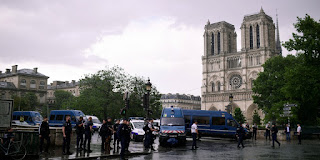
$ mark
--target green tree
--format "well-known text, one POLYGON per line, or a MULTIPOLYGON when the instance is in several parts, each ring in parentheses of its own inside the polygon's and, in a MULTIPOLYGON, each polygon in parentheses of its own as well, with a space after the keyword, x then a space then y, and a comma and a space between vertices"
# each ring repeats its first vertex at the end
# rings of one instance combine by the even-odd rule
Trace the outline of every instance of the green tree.
POLYGON ((36 95, 34 95, 36 94, 32 92, 28 92, 26 93, 22 96, 21 97, 17 96, 13 96, 14 102, 14 110, 17 111, 19 110, 19 107, 21 111, 35 111, 37 106, 39 105, 38 103, 38 99, 36 95))
POLYGON ((261 123, 261 119, 257 111, 258 110, 255 110, 253 116, 253 123, 257 123, 255 124, 260 125, 261 123))
POLYGON ((295 56, 289 55, 287 57, 277 56, 271 58, 266 61, 263 65, 264 71, 259 73, 257 79, 253 81, 253 87, 252 89, 254 93, 256 93, 253 97, 254 103, 258 104, 259 109, 263 110, 265 114, 264 122, 280 120, 280 115, 283 109, 283 104, 289 101, 288 100, 285 95, 282 89, 286 83, 287 79, 286 81, 284 74, 286 71, 286 69, 291 69, 297 64, 298 60, 295 56))
POLYGON ((301 60, 299 64, 298 62, 294 67, 287 69, 285 75, 284 75, 287 82, 283 88, 285 95, 289 100, 289 102, 298 104, 298 107, 294 109, 295 112, 300 123, 315 125, 320 116, 319 112, 320 104, 320 57, 319 53, 320 49, 320 23, 316 21, 308 15, 306 15, 305 18, 298 18, 298 22, 294 25, 298 33, 293 33, 293 38, 286 42, 282 45, 290 51, 295 50, 299 53, 298 59, 301 60))
POLYGON ((234 112, 234 117, 237 122, 242 124, 246 122, 246 120, 240 108, 236 108, 234 112))
POLYGON ((71 104, 74 98, 74 96, 69 92, 62 90, 57 90, 54 92, 55 100, 55 104, 53 108, 50 109, 73 109, 69 107, 73 106, 71 104))

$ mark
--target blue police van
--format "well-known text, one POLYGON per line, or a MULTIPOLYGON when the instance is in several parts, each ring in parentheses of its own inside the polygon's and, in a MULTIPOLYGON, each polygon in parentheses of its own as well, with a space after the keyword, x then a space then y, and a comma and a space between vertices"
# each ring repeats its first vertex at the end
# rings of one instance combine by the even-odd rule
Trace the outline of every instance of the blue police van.
MULTIPOLYGON (((235 138, 236 132, 239 125, 239 124, 232 116, 232 115, 226 112, 222 111, 218 111, 196 110, 183 110, 183 111, 187 133, 188 134, 188 136, 191 131, 191 126, 195 120, 196 121, 198 122, 198 131, 199 131, 201 135, 208 136, 226 137, 235 138)), ((245 138, 250 138, 251 134, 246 130, 245 129, 246 134, 245 138)))
POLYGON ((43 118, 39 112, 33 111, 15 111, 14 110, 12 119, 15 120, 25 121, 26 122, 30 125, 40 125, 42 123, 43 119, 43 118))
POLYGON ((70 116, 71 120, 71 123, 74 128, 76 124, 80 117, 85 117, 85 114, 80 110, 53 110, 50 112, 49 121, 49 126, 54 127, 62 127, 63 124, 66 120, 66 116, 70 116))
POLYGON ((171 142, 175 142, 179 144, 185 144, 186 142, 186 137, 185 126, 184 115, 181 108, 170 106, 172 107, 163 108, 160 121, 160 125, 159 140, 161 146, 166 145, 166 144, 171 142))

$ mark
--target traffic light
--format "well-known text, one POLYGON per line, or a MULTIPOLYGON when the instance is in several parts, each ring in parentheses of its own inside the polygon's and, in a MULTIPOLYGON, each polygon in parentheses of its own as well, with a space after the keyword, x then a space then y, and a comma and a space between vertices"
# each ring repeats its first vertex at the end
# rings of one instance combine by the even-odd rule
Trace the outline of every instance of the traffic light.
POLYGON ((125 108, 127 107, 125 107, 121 109, 120 114, 120 115, 125 116, 126 116, 127 109, 125 108))

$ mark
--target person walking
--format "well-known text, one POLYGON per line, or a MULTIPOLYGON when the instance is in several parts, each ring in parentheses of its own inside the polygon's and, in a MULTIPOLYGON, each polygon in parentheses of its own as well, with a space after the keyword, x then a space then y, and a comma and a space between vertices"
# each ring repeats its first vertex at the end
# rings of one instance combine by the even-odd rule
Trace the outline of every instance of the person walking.
POLYGON ((76 125, 77 142, 77 151, 79 151, 83 150, 82 145, 83 147, 83 142, 84 126, 83 117, 80 117, 76 125))
POLYGON ((297 124, 297 132, 299 143, 297 143, 301 145, 301 132, 302 132, 300 124, 297 124))
POLYGON ((285 129, 286 136, 286 140, 289 141, 291 140, 290 133, 290 127, 287 123, 285 129))
POLYGON ((90 151, 90 145, 92 133, 93 130, 92 129, 93 126, 92 117, 89 117, 87 123, 86 121, 85 130, 85 137, 84 146, 84 150, 88 152, 89 153, 93 152, 92 151, 91 149, 90 151), (88 143, 87 150, 86 149, 86 143, 88 143))
POLYGON ((125 118, 124 118, 122 123, 120 124, 118 129, 117 131, 117 135, 121 142, 121 146, 120 159, 124 159, 126 146, 128 140, 126 135, 131 133, 128 132, 130 131, 129 130, 127 123, 127 119, 125 118))
POLYGON ((117 148, 117 152, 118 151, 120 147, 119 146, 119 141, 120 143, 118 136, 117 135, 117 131, 120 124, 120 120, 116 120, 116 122, 113 126, 114 139, 113 143, 114 149, 113 153, 114 151, 115 153, 117 148))
POLYGON ((252 126, 252 128, 253 132, 251 133, 253 133, 252 138, 253 139, 255 139, 256 141, 257 131, 258 128, 256 123, 255 122, 252 126))
POLYGON ((44 138, 47 142, 46 147, 45 149, 45 152, 48 153, 48 151, 50 144, 50 131, 48 122, 48 118, 46 117, 44 117, 44 118, 40 126, 39 127, 40 146, 40 154, 43 150, 44 138))
POLYGON ((270 135, 270 123, 267 123, 265 129, 266 127, 266 141, 269 136, 269 140, 271 140, 270 135))
POLYGON ((280 143, 278 142, 277 137, 278 130, 275 124, 272 124, 271 132, 272 134, 272 140, 273 144, 272 142, 272 147, 274 147, 274 142, 277 142, 280 148, 280 143))
POLYGON ((244 147, 245 147, 243 143, 244 135, 245 135, 245 131, 241 123, 240 124, 237 129, 236 134, 236 135, 238 139, 238 143, 237 147, 240 148, 240 143, 244 149, 244 147))
POLYGON ((66 120, 63 125, 62 129, 63 135, 63 148, 62 146, 63 154, 66 155, 71 155, 72 153, 70 151, 70 143, 72 135, 72 127, 70 119, 70 116, 66 116, 66 120), (67 153, 66 151, 67 149, 67 153))
POLYGON ((198 148, 196 142, 197 141, 198 129, 197 124, 199 123, 196 121, 194 121, 193 125, 191 127, 191 132, 193 140, 192 146, 192 150, 194 150, 198 148))
POLYGON ((105 120, 103 120, 103 123, 100 129, 99 134, 101 137, 101 151, 105 151, 106 147, 105 149, 106 142, 106 138, 108 130, 108 128, 107 121, 105 120))

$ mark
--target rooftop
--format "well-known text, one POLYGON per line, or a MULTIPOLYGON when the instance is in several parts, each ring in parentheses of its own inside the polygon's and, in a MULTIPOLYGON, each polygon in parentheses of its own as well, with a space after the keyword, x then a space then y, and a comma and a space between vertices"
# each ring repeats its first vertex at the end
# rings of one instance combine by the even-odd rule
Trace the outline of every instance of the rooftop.
POLYGON ((0 81, 0 88, 11 89, 16 89, 15 85, 11 82, 4 82, 0 81))
POLYGON ((183 94, 177 94, 179 93, 174 94, 168 93, 170 94, 162 94, 161 99, 177 99, 190 100, 201 101, 201 97, 200 96, 196 96, 183 94))

